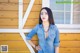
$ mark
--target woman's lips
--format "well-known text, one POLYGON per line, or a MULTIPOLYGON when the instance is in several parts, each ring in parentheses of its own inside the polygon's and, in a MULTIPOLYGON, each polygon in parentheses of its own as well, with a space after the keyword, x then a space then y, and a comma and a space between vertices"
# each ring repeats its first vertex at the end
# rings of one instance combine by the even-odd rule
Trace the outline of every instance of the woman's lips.
POLYGON ((44 20, 46 18, 41 18, 44 20))

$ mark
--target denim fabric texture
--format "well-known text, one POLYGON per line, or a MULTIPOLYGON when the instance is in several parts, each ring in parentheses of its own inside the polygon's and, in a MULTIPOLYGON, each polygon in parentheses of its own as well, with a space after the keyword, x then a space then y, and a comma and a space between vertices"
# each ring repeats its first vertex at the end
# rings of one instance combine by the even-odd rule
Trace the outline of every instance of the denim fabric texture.
POLYGON ((49 31, 48 32, 48 36, 49 37, 45 38, 43 25, 41 24, 37 24, 31 31, 30 33, 26 35, 26 40, 31 40, 32 37, 36 34, 37 34, 39 42, 38 40, 38 42, 41 48, 41 50, 38 50, 38 53, 55 53, 54 47, 58 47, 60 43, 59 35, 59 31, 56 25, 54 25, 50 24, 49 31))

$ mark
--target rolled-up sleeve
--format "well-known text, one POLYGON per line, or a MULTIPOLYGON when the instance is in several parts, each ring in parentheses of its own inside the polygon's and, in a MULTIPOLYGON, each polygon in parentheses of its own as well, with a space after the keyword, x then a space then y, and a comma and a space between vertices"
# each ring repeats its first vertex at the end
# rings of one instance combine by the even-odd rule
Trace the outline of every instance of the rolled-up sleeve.
POLYGON ((30 33, 26 35, 26 40, 31 40, 31 38, 37 33, 38 27, 38 23, 31 31, 30 33))
POLYGON ((60 37, 59 36, 60 34, 58 28, 56 26, 56 30, 54 31, 56 31, 56 35, 54 41, 54 46, 59 46, 60 42, 60 37))

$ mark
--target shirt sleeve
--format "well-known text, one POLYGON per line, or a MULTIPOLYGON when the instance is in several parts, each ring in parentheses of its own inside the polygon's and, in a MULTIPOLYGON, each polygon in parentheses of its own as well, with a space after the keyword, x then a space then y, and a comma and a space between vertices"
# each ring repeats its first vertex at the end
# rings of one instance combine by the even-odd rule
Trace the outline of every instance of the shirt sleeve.
POLYGON ((58 28, 56 26, 56 30, 54 31, 56 31, 56 35, 54 41, 54 46, 59 46, 60 42, 60 39, 59 34, 60 36, 58 28))
POLYGON ((26 40, 31 40, 32 37, 37 33, 38 25, 38 23, 31 31, 30 33, 26 35, 26 40))

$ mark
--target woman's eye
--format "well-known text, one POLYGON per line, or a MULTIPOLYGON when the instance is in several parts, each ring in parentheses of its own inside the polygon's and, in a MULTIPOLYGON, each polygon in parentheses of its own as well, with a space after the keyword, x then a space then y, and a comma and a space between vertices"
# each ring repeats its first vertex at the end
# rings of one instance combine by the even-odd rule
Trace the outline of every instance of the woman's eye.
POLYGON ((47 15, 49 13, 45 12, 43 13, 40 14, 42 15, 47 15))
POLYGON ((43 15, 43 13, 40 14, 43 15))

